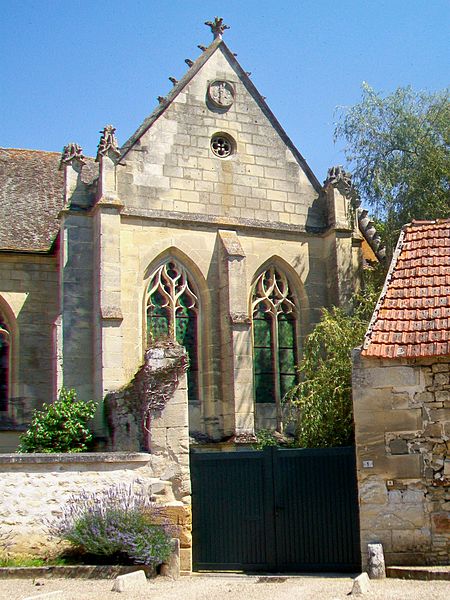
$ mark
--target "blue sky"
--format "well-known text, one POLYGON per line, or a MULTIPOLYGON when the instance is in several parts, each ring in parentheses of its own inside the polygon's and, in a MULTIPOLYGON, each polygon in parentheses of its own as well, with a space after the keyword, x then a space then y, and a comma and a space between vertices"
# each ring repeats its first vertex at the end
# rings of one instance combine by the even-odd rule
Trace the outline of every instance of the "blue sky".
POLYGON ((168 76, 181 77, 187 68, 183 59, 198 57, 197 44, 209 45, 212 36, 204 21, 221 15, 230 27, 223 37, 246 71, 252 71, 252 79, 278 119, 320 180, 324 180, 328 166, 343 163, 342 142, 332 142, 336 106, 356 104, 361 94, 360 84, 365 80, 376 89, 389 92, 401 85, 411 85, 417 89, 439 90, 447 87, 450 60, 449 37, 449 0, 127 0, 0 0, 0 146, 60 151, 68 141, 77 141, 87 154, 95 155, 100 129, 109 122, 116 126, 119 143, 124 143, 157 104, 156 97, 167 93, 171 88, 168 76))

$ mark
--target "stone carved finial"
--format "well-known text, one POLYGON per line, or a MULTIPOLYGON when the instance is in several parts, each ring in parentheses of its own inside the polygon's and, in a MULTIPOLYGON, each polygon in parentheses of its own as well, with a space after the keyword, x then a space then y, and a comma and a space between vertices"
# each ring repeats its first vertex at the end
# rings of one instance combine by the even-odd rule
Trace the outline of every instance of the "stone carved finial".
POLYGON ((102 134, 98 145, 97 155, 96 160, 98 161, 101 156, 106 156, 109 151, 119 157, 120 153, 115 133, 116 129, 111 125, 107 125, 99 132, 102 134))
POLYGON ((216 38, 222 39, 222 36, 225 30, 229 29, 231 28, 227 25, 223 23, 223 18, 215 17, 214 21, 209 21, 205 22, 205 25, 209 26, 211 29, 212 34, 213 32, 214 39, 218 39, 216 38))
POLYGON ((80 162, 81 164, 85 164, 85 159, 82 148, 78 144, 71 142, 65 146, 62 152, 61 159, 61 164, 69 164, 76 160, 80 162))
POLYGON ((324 186, 330 185, 336 185, 340 182, 343 183, 347 191, 350 191, 353 185, 352 182, 352 178, 351 174, 345 171, 343 166, 335 166, 328 169, 327 176, 326 180, 324 182, 324 186))
POLYGON ((351 201, 351 205, 354 210, 362 204, 357 190, 353 185, 351 173, 344 170, 343 166, 339 165, 340 166, 335 166, 328 169, 327 177, 324 183, 325 187, 329 185, 337 186, 340 183, 343 187, 344 195, 351 201))

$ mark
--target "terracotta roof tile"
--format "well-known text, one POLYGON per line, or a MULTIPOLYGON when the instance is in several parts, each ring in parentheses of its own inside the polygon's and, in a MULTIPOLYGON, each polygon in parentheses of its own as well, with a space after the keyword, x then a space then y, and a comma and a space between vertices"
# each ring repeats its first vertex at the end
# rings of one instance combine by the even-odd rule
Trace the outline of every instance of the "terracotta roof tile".
POLYGON ((365 339, 362 355, 385 358, 413 358, 446 355, 450 355, 450 219, 434 221, 417 221, 404 227, 399 242, 384 288, 365 339))

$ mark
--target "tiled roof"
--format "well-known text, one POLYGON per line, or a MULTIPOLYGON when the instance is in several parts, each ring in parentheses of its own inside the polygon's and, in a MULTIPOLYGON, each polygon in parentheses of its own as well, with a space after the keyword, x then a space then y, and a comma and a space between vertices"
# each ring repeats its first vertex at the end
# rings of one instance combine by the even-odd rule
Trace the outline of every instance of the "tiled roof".
POLYGON ((395 358, 412 358, 450 355, 450 219, 434 221, 416 221, 404 227, 386 280, 385 286, 377 306, 364 343, 362 355, 368 357, 395 358))
MULTIPOLYGON (((59 231, 58 215, 64 204, 64 170, 60 168, 61 153, 32 150, 0 148, 0 250, 7 250, 23 252, 45 252, 49 251, 59 231)), ((80 176, 80 184, 85 186, 86 197, 96 198, 92 190, 98 176, 98 165, 93 158, 85 157, 86 162, 83 166, 80 176)))
POLYGON ((57 234, 59 227, 57 217, 63 205, 63 188, 64 180, 63 171, 59 169, 60 153, 18 149, 6 149, 0 148, 0 250, 29 251, 48 251, 57 234))

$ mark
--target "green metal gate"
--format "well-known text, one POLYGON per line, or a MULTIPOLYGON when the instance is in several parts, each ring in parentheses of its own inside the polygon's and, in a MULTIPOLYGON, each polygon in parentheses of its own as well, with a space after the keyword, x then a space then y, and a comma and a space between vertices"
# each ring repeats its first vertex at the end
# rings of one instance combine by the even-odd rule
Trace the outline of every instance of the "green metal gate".
POLYGON ((360 566, 358 504, 354 448, 308 449, 289 449, 269 448, 263 451, 211 452, 191 452, 191 463, 193 526, 193 570, 231 570, 281 572, 319 571, 358 571, 360 566))

